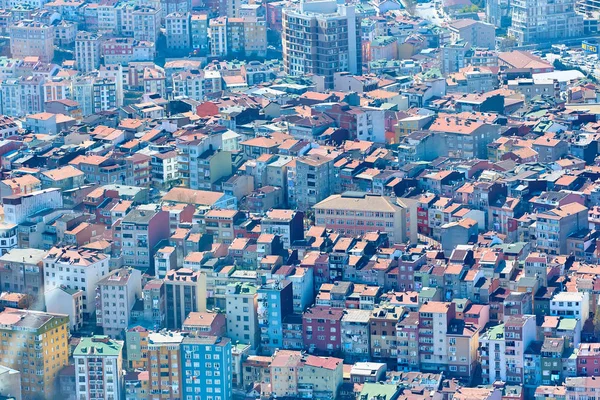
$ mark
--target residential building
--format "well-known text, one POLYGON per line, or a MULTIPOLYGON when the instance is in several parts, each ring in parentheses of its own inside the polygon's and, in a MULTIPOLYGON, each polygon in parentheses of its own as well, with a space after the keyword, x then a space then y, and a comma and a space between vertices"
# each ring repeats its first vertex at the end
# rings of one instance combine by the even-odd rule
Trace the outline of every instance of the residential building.
POLYGON ((140 271, 132 268, 125 267, 110 272, 107 276, 97 282, 96 297, 97 325, 102 327, 104 334, 113 338, 121 337, 126 329, 130 326, 131 320, 131 312, 137 300, 142 298, 141 275, 140 271))
POLYGON ((9 28, 10 44, 11 57, 23 59, 32 56, 39 57, 39 60, 44 63, 51 63, 54 57, 54 27, 37 21, 25 19, 17 22, 9 28))
POLYGON ((295 76, 312 74, 323 77, 322 88, 332 88, 334 81, 334 73, 346 71, 359 75, 362 62, 360 19, 353 5, 339 5, 334 1, 326 0, 322 1, 301 2, 297 7, 284 8, 282 16, 283 28, 282 40, 284 68, 286 73, 295 76), (318 48, 337 48, 339 50, 324 57, 316 53, 318 48), (318 34, 320 29, 336 29, 336 34, 323 36, 318 34))
POLYGON ((261 350, 266 354, 271 354, 277 349, 281 348, 283 343, 283 322, 285 318, 293 312, 293 298, 292 283, 286 280, 280 281, 274 280, 267 282, 265 278, 265 283, 258 287, 257 292, 257 306, 258 326, 260 329, 260 340, 261 350))
POLYGON ((260 341, 260 330, 258 326, 258 313, 257 315, 258 300, 257 287, 248 283, 238 283, 227 284, 226 295, 227 337, 234 341, 250 345, 252 349, 258 349, 260 341))
POLYGON ((77 383, 76 388, 76 395, 78 400, 89 399, 108 399, 119 400, 124 398, 122 394, 123 381, 122 358, 123 342, 111 339, 107 336, 82 337, 73 353, 77 383))
POLYGON ((43 259, 44 275, 44 281, 47 289, 64 286, 69 289, 80 290, 84 292, 82 297, 83 303, 83 311, 86 317, 92 317, 96 310, 96 302, 95 300, 97 283, 109 273, 109 256, 104 254, 90 251, 79 248, 67 247, 53 247, 43 259))
POLYGON ((369 329, 371 313, 369 310, 364 310, 348 309, 342 318, 340 326, 341 330, 342 348, 344 359, 350 361, 368 361, 370 354, 370 336, 369 329))
POLYGON ((43 309, 45 303, 44 298, 44 281, 48 286, 48 281, 44 279, 44 267, 43 260, 46 255, 46 251, 35 249, 28 249, 14 248, 0 256, 0 282, 4 291, 29 294, 32 298, 33 309, 43 309))
POLYGON ((166 35, 167 43, 166 41, 167 48, 183 50, 191 48, 191 15, 188 13, 181 13, 177 12, 169 14, 165 19, 166 35))
POLYGON ((77 69, 83 73, 88 73, 97 69, 100 67, 101 59, 101 36, 95 33, 83 31, 78 31, 75 41, 75 58, 77 69))
POLYGON ((169 212, 161 210, 151 210, 140 207, 131 211, 120 221, 119 228, 113 232, 115 241, 119 242, 125 265, 140 267, 153 267, 154 255, 157 249, 156 247, 159 242, 166 239, 170 236, 169 221, 169 212))
POLYGON ((83 327, 84 318, 83 307, 83 290, 79 289, 70 289, 65 286, 60 286, 49 290, 44 293, 46 310, 47 312, 67 315, 69 318, 69 323, 71 332, 75 332, 79 330, 83 327))
POLYGON ((181 367, 182 381, 182 399, 195 398, 221 400, 232 400, 233 392, 232 382, 233 376, 232 345, 230 339, 213 336, 185 337, 181 343, 182 363, 181 367))
POLYGON ((567 238, 574 233, 584 228, 588 228, 588 208, 578 203, 571 203, 538 214, 535 232, 537 250, 552 255, 567 254, 567 238))
POLYGON ((46 313, 37 311, 12 309, 6 309, 0 313, 0 332, 3 337, 12 337, 14 340, 3 340, 0 344, 0 351, 3 355, 3 366, 21 371, 22 393, 23 398, 48 397, 52 398, 57 386, 57 378, 62 368, 68 364, 69 350, 68 346, 69 334, 68 315, 46 313), (28 369, 23 365, 24 353, 31 360, 28 369))
POLYGON ((180 268, 180 269, 168 271, 164 280, 166 300, 166 327, 172 329, 179 329, 183 324, 190 312, 206 312, 207 293, 206 284, 206 275, 204 272, 194 271, 188 268, 180 268))
POLYGON ((177 332, 163 330, 159 332, 149 332, 147 338, 147 348, 146 352, 143 356, 150 376, 150 382, 149 389, 153 399, 160 400, 182 399, 182 384, 183 380, 182 367, 184 365, 181 347, 184 337, 181 333, 177 332))
POLYGON ((316 306, 306 310, 303 314, 302 321, 304 338, 304 347, 309 353, 328 354, 333 354, 341 351, 341 323, 344 313, 343 309, 324 306, 316 306))

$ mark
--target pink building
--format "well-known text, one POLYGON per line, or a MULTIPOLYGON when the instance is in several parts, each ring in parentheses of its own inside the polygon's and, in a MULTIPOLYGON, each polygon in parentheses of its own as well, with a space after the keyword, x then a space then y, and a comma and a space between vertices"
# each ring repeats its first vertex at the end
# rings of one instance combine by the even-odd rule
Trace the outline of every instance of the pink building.
POLYGON ((600 376, 600 343, 580 343, 579 345, 577 357, 577 376, 600 376))

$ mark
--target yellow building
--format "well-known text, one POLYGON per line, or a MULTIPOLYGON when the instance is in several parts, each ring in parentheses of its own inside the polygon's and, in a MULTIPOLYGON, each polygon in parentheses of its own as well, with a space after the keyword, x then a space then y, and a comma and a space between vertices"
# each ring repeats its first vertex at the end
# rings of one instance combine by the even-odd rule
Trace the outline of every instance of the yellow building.
POLYGON ((126 364, 130 370, 143 369, 148 369, 147 360, 148 360, 147 355, 149 330, 141 326, 136 326, 126 330, 126 339, 125 343, 126 347, 126 364))
POLYGON ((60 370, 68 364, 68 351, 69 321, 67 315, 15 309, 7 309, 0 313, 0 331, 2 338, 0 350, 3 365, 21 372, 23 398, 43 397, 51 399, 55 386, 55 380, 60 370))
POLYGON ((181 363, 181 358, 180 345, 184 337, 178 332, 163 331, 149 333, 148 338, 147 360, 149 376, 149 388, 152 400, 175 400, 182 399, 181 388, 182 383, 180 367, 181 363))
POLYGON ((411 133, 415 131, 424 129, 434 118, 430 115, 420 115, 410 115, 403 118, 399 119, 395 127, 395 143, 399 143, 402 137, 407 136, 411 133))

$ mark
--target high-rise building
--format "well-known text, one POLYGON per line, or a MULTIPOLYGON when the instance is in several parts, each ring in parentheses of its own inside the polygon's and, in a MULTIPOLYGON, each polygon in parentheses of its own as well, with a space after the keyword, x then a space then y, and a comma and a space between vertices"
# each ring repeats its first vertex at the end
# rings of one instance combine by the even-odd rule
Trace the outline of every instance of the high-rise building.
POLYGON ((284 9, 282 18, 283 26, 282 42, 283 48, 283 57, 285 72, 291 75, 299 76, 313 74, 324 78, 323 84, 325 88, 333 88, 334 73, 347 71, 356 74, 361 74, 362 57, 360 20, 353 5, 343 5, 331 0, 319 0, 317 1, 301 1, 299 6, 284 9))
POLYGON ((166 327, 172 329, 180 329, 183 323, 190 312, 202 312, 206 311, 207 292, 206 289, 206 274, 202 272, 193 270, 186 268, 179 268, 181 269, 168 271, 164 281, 166 297, 166 327))
POLYGON ((101 36, 95 33, 83 31, 77 33, 75 44, 75 57, 77 69, 83 73, 87 73, 97 69, 100 67, 101 59, 101 36))
POLYGON ((170 49, 178 49, 183 50, 191 48, 191 15, 188 13, 183 13, 175 12, 177 13, 172 13, 166 16, 165 22, 166 30, 166 46, 170 49))
POLYGON ((514 37, 519 45, 538 43, 559 39, 575 38, 583 36, 583 16, 575 12, 576 0, 558 0, 554 1, 542 0, 515 0, 510 3, 512 11, 512 20, 511 25, 508 29, 508 37, 514 37))
POLYGON ((267 354, 271 354, 277 349, 282 347, 283 339, 283 333, 282 328, 284 318, 293 313, 293 300, 292 285, 290 281, 285 280, 283 281, 274 281, 266 282, 258 288, 257 304, 258 321, 260 329, 261 347, 262 351, 267 354))
POLYGON ((230 400, 232 396, 232 348, 230 339, 213 336, 201 336, 199 337, 188 337, 184 338, 181 345, 182 365, 182 399, 199 399, 230 400))
POLYGON ((133 34, 135 40, 144 41, 156 42, 160 31, 160 10, 153 8, 144 6, 137 9, 133 13, 133 23, 135 28, 133 34))
POLYGON ((35 56, 39 57, 40 61, 47 63, 51 62, 54 56, 54 27, 46 25, 40 22, 32 20, 22 20, 11 26, 9 30, 11 55, 15 58, 24 58, 30 56, 35 56))
POLYGON ((55 388, 56 378, 62 368, 68 364, 68 356, 69 324, 67 315, 55 314, 25 310, 8 309, 0 313, 0 333, 4 339, 0 342, 0 352, 3 366, 21 371, 22 383, 22 394, 24 398, 52 398, 55 388), (24 362, 25 358, 28 362, 24 362))
POLYGON ((241 343, 248 344, 254 349, 258 348, 259 340, 258 322, 257 311, 257 290, 255 286, 247 283, 240 283, 238 282, 227 285, 226 300, 227 332, 227 336, 233 340, 241 343))
POLYGON ((148 371, 150 375, 150 388, 151 398, 155 400, 164 400, 181 399, 181 385, 182 381, 181 364, 182 359, 180 346, 184 337, 181 333, 169 331, 161 331, 148 333, 147 351, 145 357, 148 371))
POLYGON ((82 338, 73 353, 75 365, 76 382, 76 395, 78 400, 91 400, 95 399, 118 400, 122 399, 122 358, 123 342, 111 339, 107 336, 94 336, 82 338))
POLYGON ((131 268, 124 267, 113 271, 97 283, 96 294, 97 325, 102 327, 105 335, 113 337, 119 337, 127 328, 130 324, 130 320, 131 312, 137 300, 142 297, 141 280, 141 271, 131 268))

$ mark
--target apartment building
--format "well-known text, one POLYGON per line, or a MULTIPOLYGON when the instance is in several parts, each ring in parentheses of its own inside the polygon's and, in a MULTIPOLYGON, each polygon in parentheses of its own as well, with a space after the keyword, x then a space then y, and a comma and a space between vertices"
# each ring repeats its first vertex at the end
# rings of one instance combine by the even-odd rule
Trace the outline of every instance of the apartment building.
POLYGON ((44 273, 43 260, 46 255, 46 251, 42 250, 28 248, 28 249, 15 248, 0 256, 0 282, 4 291, 29 294, 32 298, 33 309, 42 309, 45 303, 44 294, 44 273))
POLYGON ((340 328, 341 328, 342 348, 344 359, 348 361, 368 361, 371 352, 369 327, 371 314, 370 310, 364 310, 348 309, 342 318, 340 328))
POLYGON ((96 286, 99 281, 109 273, 109 261, 110 257, 102 253, 97 253, 79 248, 65 247, 53 247, 43 259, 45 285, 47 289, 63 286, 72 289, 83 291, 83 311, 88 317, 92 316, 96 310, 96 286))
POLYGON ((54 57, 54 27, 34 20, 25 19, 17 22, 9 28, 10 44, 11 57, 23 59, 30 56, 39 57, 39 60, 44 63, 51 63, 54 57))
POLYGON ((390 197, 359 192, 346 192, 342 194, 332 195, 317 204, 313 207, 315 211, 315 225, 337 230, 350 235, 359 235, 367 232, 380 231, 387 233, 391 242, 400 243, 409 240, 413 243, 417 242, 417 232, 416 203, 406 199, 398 199, 394 202, 390 197))
POLYGON ((183 50, 191 48, 191 15, 188 13, 181 13, 177 12, 169 14, 165 19, 166 35, 166 44, 168 49, 181 49, 183 50))
POLYGON ((227 285, 225 299, 226 297, 227 332, 227 336, 234 341, 250 345, 252 349, 258 349, 260 342, 260 331, 258 327, 258 313, 257 315, 258 300, 257 287, 248 283, 237 283, 232 283, 227 285))
POLYGON ((213 336, 185 337, 181 344, 182 363, 181 367, 182 379, 182 399, 201 399, 226 400, 232 399, 233 394, 232 382, 233 376, 232 345, 230 339, 213 336))
POLYGON ((536 246, 538 251, 553 255, 563 254, 567 254, 567 238, 574 233, 580 230, 588 227, 588 208, 578 203, 572 203, 546 211, 537 214, 537 220, 535 232, 536 236, 536 246))
POLYGON ((124 398, 122 390, 123 381, 122 358, 123 342, 111 339, 107 336, 101 336, 97 335, 95 336, 82 338, 73 352, 73 356, 75 365, 76 387, 76 398, 79 400, 120 400, 124 398))
POLYGON ((44 293, 46 310, 47 312, 67 315, 69 318, 69 324, 71 332, 75 332, 82 328, 84 319, 83 308, 83 291, 80 289, 70 289, 64 286, 60 286, 49 290, 44 293))
POLYGON ((133 34, 134 39, 140 41, 146 41, 156 43, 160 30, 160 24, 161 18, 160 13, 160 9, 156 9, 148 6, 141 6, 132 12, 133 20, 133 26, 135 27, 133 34))
POLYGON ((69 336, 69 325, 68 316, 60 314, 54 314, 28 310, 8 309, 0 312, 0 332, 3 337, 12 339, 0 341, 0 352, 3 356, 3 366, 17 370, 21 372, 23 398, 52 397, 55 392, 59 372, 68 364, 69 350, 68 344, 69 336), (25 356, 30 360, 28 368, 24 368, 23 361, 25 356))
POLYGON ((228 21, 226 17, 219 17, 217 18, 210 19, 208 26, 208 35, 210 43, 210 57, 223 57, 227 55, 229 50, 228 39, 228 21))
POLYGON ((528 348, 536 339, 536 326, 535 315, 523 315, 521 316, 510 316, 504 322, 489 329, 480 336, 480 352, 482 368, 482 375, 484 382, 489 383, 501 380, 513 384, 524 384, 526 375, 526 352, 528 348))
POLYGON ((83 73, 87 73, 96 70, 100 67, 101 57, 101 36, 95 33, 83 31, 78 31, 75 41, 75 56, 76 66, 79 71, 83 73))
POLYGON ((579 292, 562 291, 555 294, 550 301, 550 314, 553 316, 560 316, 564 318, 579 319, 582 325, 586 322, 590 315, 590 298, 588 292, 579 292))
POLYGON ((283 322, 285 318, 293 312, 293 295, 291 282, 286 280, 280 281, 273 280, 267 283, 265 279, 263 284, 257 290, 257 306, 258 326, 260 329, 260 340, 261 350, 266 354, 272 354, 277 349, 282 347, 283 343, 283 322))
POLYGON ((141 356, 145 361, 150 378, 149 387, 150 393, 153 400, 165 400, 182 399, 182 380, 183 376, 181 366, 184 365, 181 347, 184 337, 180 332, 164 331, 148 333, 146 354, 141 356))
POLYGON ((116 241, 120 242, 125 265, 140 267, 153 267, 154 255, 157 249, 156 247, 159 242, 166 239, 170 236, 169 221, 169 212, 161 210, 151 210, 140 207, 132 210, 120 221, 120 230, 116 230, 113 234, 116 241))
POLYGON ((20 224, 26 220, 31 215, 44 209, 55 209, 63 207, 63 200, 60 188, 51 188, 27 193, 6 196, 2 198, 4 210, 4 222, 11 224, 20 224))
POLYGON ((449 24, 449 28, 452 42, 457 42, 461 40, 467 43, 468 46, 481 49, 495 49, 495 26, 489 23, 474 20, 472 19, 466 18, 464 19, 459 19, 449 24))
POLYGON ((303 314, 302 321, 302 327, 304 335, 304 348, 312 353, 327 354, 333 354, 341 351, 341 323, 344 313, 343 309, 324 306, 316 306, 306 310, 303 314))
POLYGON ((107 276, 97 282, 96 294, 96 309, 97 313, 96 317, 97 325, 102 327, 104 334, 114 338, 121 337, 125 330, 130 326, 131 320, 131 312, 137 300, 142 298, 141 275, 140 271, 129 267, 124 267, 110 272, 107 276))
POLYGON ((164 280, 166 305, 166 327, 172 329, 179 329, 183 324, 190 312, 206 312, 207 290, 207 278, 205 272, 195 271, 188 268, 180 268, 180 269, 168 271, 164 280))
POLYGON ((438 371, 447 369, 448 359, 448 343, 446 336, 450 322, 456 316, 455 304, 446 302, 430 301, 423 304, 419 310, 419 333, 418 331, 420 363, 422 371, 438 371))
POLYGON ((511 25, 508 29, 508 36, 513 37, 519 46, 558 39, 574 38, 583 36, 584 31, 583 26, 583 15, 578 14, 575 10, 575 2, 568 0, 560 0, 553 2, 539 2, 535 0, 517 0, 510 3, 511 15, 511 25))
POLYGON ((194 50, 197 51, 199 56, 207 56, 209 49, 209 37, 207 33, 208 29, 209 19, 207 15, 203 14, 191 14, 191 45, 194 50))
POLYGON ((288 75, 299 76, 311 74, 323 77, 322 88, 333 88, 334 82, 334 73, 346 71, 360 75, 362 62, 360 18, 356 13, 354 5, 342 5, 330 0, 318 1, 302 2, 297 6, 283 9, 282 17, 283 29, 282 36, 283 60, 285 71, 288 75), (322 48, 337 48, 336 52, 324 55, 317 52, 322 48), (335 33, 322 36, 317 33, 323 29, 335 33))
MULTIPOLYGON (((288 199, 288 204, 291 208, 295 204, 299 210, 305 211, 326 198, 332 194, 335 182, 334 157, 323 156, 319 155, 310 155, 297 158, 296 161, 295 176, 292 184, 288 183, 289 191, 293 191, 293 203, 288 199)), ((288 178, 291 172, 288 169, 288 178)))

